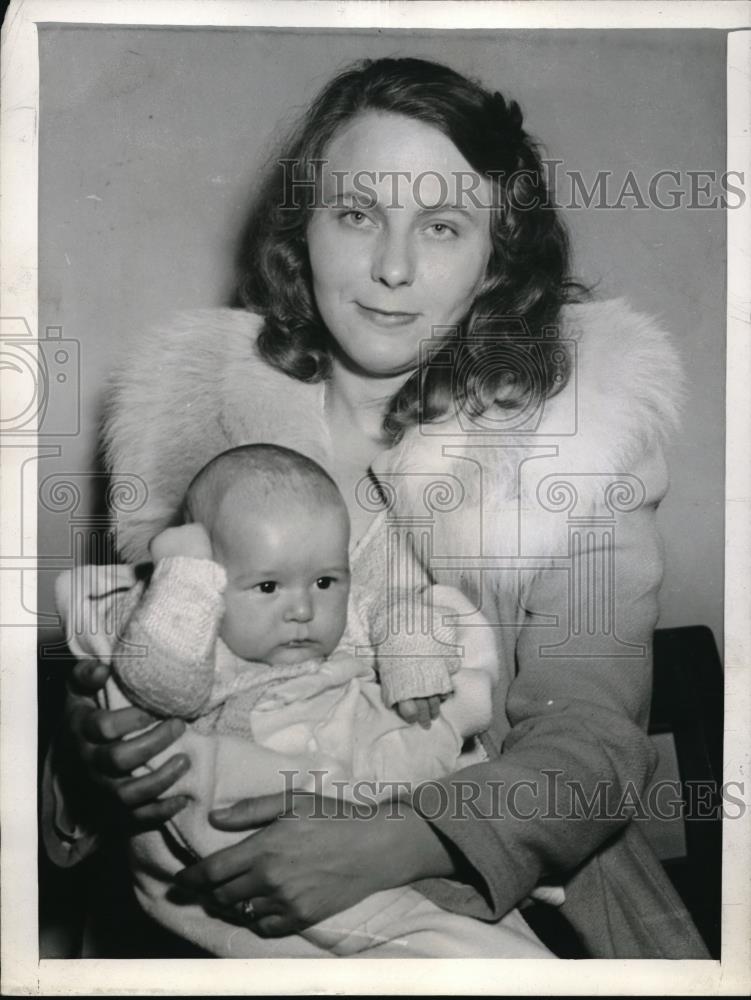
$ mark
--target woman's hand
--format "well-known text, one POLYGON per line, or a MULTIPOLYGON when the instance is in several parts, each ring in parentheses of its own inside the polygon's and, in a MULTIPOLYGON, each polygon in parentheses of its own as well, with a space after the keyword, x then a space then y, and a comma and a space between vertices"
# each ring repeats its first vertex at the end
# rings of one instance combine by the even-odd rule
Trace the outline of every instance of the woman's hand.
POLYGON ((406 802, 382 802, 359 808, 347 802, 300 792, 290 795, 275 795, 240 801, 231 808, 210 813, 211 824, 222 830, 245 830, 266 826, 260 831, 182 871, 175 879, 180 890, 200 896, 208 910, 237 923, 239 903, 250 900, 253 908, 252 929, 263 936, 283 936, 295 933, 350 907, 376 891, 410 883, 418 878, 452 875, 455 869, 450 853, 432 829, 406 802))
POLYGON ((187 755, 177 754, 150 774, 134 778, 131 773, 171 745, 184 732, 185 723, 178 719, 163 720, 156 725, 156 716, 134 707, 111 711, 98 708, 92 698, 106 683, 111 668, 92 659, 76 663, 72 673, 67 709, 67 729, 77 754, 92 781, 109 792, 117 803, 127 812, 127 819, 141 829, 161 825, 187 805, 188 800, 182 796, 159 799, 189 767, 187 755))

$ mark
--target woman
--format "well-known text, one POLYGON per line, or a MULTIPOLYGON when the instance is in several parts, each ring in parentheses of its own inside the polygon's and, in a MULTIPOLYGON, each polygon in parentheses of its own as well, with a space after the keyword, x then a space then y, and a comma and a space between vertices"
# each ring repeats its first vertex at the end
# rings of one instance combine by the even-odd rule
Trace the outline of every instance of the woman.
MULTIPOLYGON (((243 292, 249 312, 218 311, 189 316, 141 345, 116 393, 106 437, 112 470, 139 474, 149 490, 145 506, 121 521, 120 550, 130 562, 145 559, 149 539, 173 518, 188 480, 207 459, 231 445, 264 440, 296 448, 321 462, 337 480, 353 517, 354 577, 383 579, 399 565, 384 565, 397 540, 416 546, 434 579, 459 586, 495 626, 499 658, 512 683, 485 743, 488 758, 447 779, 395 824, 381 810, 365 831, 355 819, 320 820, 315 799, 295 800, 296 820, 277 821, 287 804, 279 799, 244 801, 212 819, 220 830, 264 830, 182 872, 177 883, 226 914, 251 901, 258 933, 279 937, 334 914, 377 890, 412 882, 443 907, 487 920, 500 919, 545 879, 564 887, 563 911, 595 957, 706 957, 702 943, 622 802, 645 787, 655 762, 645 733, 651 681, 649 649, 662 567, 653 514, 668 484, 659 442, 675 420, 678 367, 662 332, 620 302, 575 304, 564 231, 549 203, 539 156, 523 128, 519 108, 440 65, 405 58, 366 63, 337 76, 314 103, 260 199, 245 254, 243 292)), ((152 719, 136 709, 104 714, 79 698, 70 721, 85 763, 143 823, 162 822, 184 805, 168 793, 186 763, 178 754, 145 779, 129 773, 172 745, 182 728, 173 720, 125 741, 152 719)), ((97 691, 107 673, 77 667, 78 684, 97 691)))

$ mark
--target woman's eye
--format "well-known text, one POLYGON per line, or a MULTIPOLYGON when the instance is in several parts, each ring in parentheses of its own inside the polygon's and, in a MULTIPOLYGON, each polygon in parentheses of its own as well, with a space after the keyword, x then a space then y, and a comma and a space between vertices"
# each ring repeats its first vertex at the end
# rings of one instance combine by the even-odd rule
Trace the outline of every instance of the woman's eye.
POLYGON ((320 578, 316 581, 316 586, 321 590, 326 590, 330 588, 333 583, 335 583, 335 578, 329 576, 325 576, 320 578))
POLYGON ((454 228, 443 222, 436 222, 431 224, 429 228, 433 233, 435 235, 441 238, 449 238, 457 234, 454 228))
POLYGON ((255 586, 254 588, 262 593, 267 594, 272 594, 276 591, 277 587, 277 583, 274 581, 263 581, 255 586))
POLYGON ((362 211, 353 209, 343 212, 340 218, 344 219, 348 224, 357 228, 362 228, 371 221, 367 215, 362 211))

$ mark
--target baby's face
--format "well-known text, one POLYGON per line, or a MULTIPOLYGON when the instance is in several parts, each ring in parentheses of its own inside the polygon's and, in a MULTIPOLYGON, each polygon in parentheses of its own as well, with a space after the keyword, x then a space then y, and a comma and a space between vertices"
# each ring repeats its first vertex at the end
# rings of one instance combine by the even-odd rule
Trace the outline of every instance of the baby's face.
POLYGON ((303 504, 264 505, 263 509, 248 510, 247 502, 232 503, 231 493, 220 505, 212 534, 215 559, 226 567, 228 581, 225 595, 225 613, 219 634, 231 650, 241 658, 272 664, 293 664, 328 655, 335 649, 345 628, 349 587, 349 527, 346 515, 334 506, 325 506, 314 511, 306 510, 303 504))

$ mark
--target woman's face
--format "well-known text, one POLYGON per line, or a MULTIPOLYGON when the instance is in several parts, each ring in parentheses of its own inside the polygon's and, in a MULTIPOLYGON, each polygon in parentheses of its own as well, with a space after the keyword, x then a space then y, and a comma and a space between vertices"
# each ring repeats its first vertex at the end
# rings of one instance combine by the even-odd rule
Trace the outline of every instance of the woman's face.
POLYGON ((400 114, 368 112, 356 118, 334 137, 324 154, 321 207, 314 208, 307 235, 316 306, 348 365, 372 377, 389 377, 413 370, 418 362, 420 342, 430 338, 435 328, 458 325, 464 318, 482 285, 491 251, 489 182, 476 174, 453 143, 436 128, 400 114))

